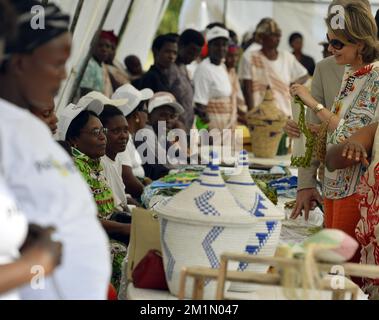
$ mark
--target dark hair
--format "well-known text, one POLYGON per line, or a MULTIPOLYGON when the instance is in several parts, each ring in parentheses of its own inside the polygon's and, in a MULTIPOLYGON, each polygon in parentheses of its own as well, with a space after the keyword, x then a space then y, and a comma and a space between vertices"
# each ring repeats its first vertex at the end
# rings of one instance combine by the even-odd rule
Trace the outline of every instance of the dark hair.
POLYGON ((180 35, 177 33, 168 33, 164 35, 175 38, 177 42, 178 42, 180 35))
POLYGON ((378 28, 378 32, 377 34, 378 40, 379 38, 379 9, 378 9, 375 16, 375 21, 378 28))
POLYGON ((158 51, 163 47, 165 43, 177 43, 178 41, 178 37, 171 33, 172 34, 168 34, 160 35, 154 39, 152 47, 153 52, 154 51, 158 51))
POLYGON ((0 38, 2 38, 9 39, 15 35, 16 21, 16 14, 13 8, 7 0, 0 0, 0 38))
POLYGON ((70 143, 66 141, 62 140, 58 140, 57 142, 67 153, 70 157, 74 156, 72 154, 72 149, 70 143))
POLYGON ((299 39, 297 38, 303 39, 303 37, 300 33, 296 32, 295 32, 291 34, 289 38, 289 44, 291 45, 294 40, 299 39))
POLYGON ((104 127, 106 127, 110 119, 116 116, 124 116, 121 110, 118 108, 114 106, 110 105, 105 105, 103 110, 101 114, 100 113, 99 118, 102 123, 104 127))
POLYGON ((205 43, 204 36, 199 32, 193 29, 187 29, 183 31, 179 38, 179 45, 182 46, 186 46, 193 43, 194 44, 200 47, 203 47, 204 43, 205 43))
POLYGON ((208 24, 206 27, 206 29, 213 29, 211 28, 218 26, 216 27, 220 27, 224 29, 227 29, 225 24, 220 22, 215 22, 208 24))
POLYGON ((124 63, 127 68, 128 66, 129 63, 133 63, 138 61, 140 64, 140 59, 135 55, 129 55, 124 58, 124 63))
POLYGON ((69 141, 80 136, 80 132, 83 127, 88 123, 90 116, 95 116, 93 117, 99 118, 97 114, 92 111, 86 110, 84 110, 79 113, 72 121, 69 126, 66 133, 66 139, 64 140, 69 141))

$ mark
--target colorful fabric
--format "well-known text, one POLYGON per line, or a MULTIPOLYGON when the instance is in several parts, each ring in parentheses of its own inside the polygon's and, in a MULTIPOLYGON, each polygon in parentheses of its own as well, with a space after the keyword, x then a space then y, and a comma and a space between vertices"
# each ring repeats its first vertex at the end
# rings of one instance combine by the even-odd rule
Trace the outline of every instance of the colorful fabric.
POLYGON ((255 51, 251 53, 250 61, 251 69, 252 91, 254 106, 260 105, 263 101, 267 88, 270 87, 273 92, 278 108, 286 114, 286 116, 291 116, 291 97, 289 89, 291 83, 308 74, 307 70, 299 63, 293 55, 288 52, 279 52, 277 60, 271 61, 260 51, 255 51))
POLYGON ((231 99, 232 99, 233 108, 237 108, 237 110, 239 110, 243 112, 247 112, 247 107, 245 101, 241 88, 237 73, 234 67, 233 69, 228 70, 228 73, 230 81, 232 88, 232 95, 231 99))
MULTIPOLYGON (((324 219, 325 227, 329 229, 338 229, 343 231, 352 237, 356 239, 355 230, 356 226, 360 218, 360 212, 358 206, 359 200, 359 196, 355 194, 348 197, 341 199, 324 199, 324 211, 325 209, 324 219)), ((360 260, 360 250, 359 249, 351 260, 351 262, 356 262, 357 264, 360 260)))
MULTIPOLYGON (((347 67, 341 87, 339 95, 335 101, 331 111, 339 117, 340 121, 336 130, 327 136, 327 149, 333 145, 341 143, 361 128, 366 126, 378 120, 379 116, 377 107, 379 96, 379 62, 376 62, 357 71, 353 72, 350 67, 347 67)), ((364 169, 361 163, 348 168, 331 172, 325 169, 324 188, 324 194, 327 199, 339 199, 350 196, 355 193, 364 169)))
POLYGON ((98 208, 98 213, 100 218, 107 218, 111 214, 116 211, 113 194, 107 182, 105 177, 103 168, 101 164, 100 159, 95 160, 90 158, 77 149, 73 148, 72 150, 74 161, 77 167, 81 173, 91 190, 98 208))
POLYGON ((211 99, 208 103, 207 108, 207 112, 210 120, 209 125, 210 130, 214 128, 221 129, 235 129, 237 122, 237 106, 232 104, 233 103, 230 97, 225 98, 211 99))
POLYGON ((113 91, 108 69, 105 64, 99 64, 92 56, 89 61, 82 79, 80 84, 80 88, 90 89, 94 91, 98 91, 110 98, 113 93, 113 91))
POLYGON ((100 34, 100 39, 106 39, 110 41, 117 46, 119 40, 117 36, 115 34, 113 30, 108 31, 102 30, 100 34))
MULTIPOLYGON (((374 145, 373 160, 367 171, 361 179, 361 182, 358 188, 360 199, 359 205, 361 217, 356 228, 356 236, 362 247, 361 250, 361 263, 379 265, 379 193, 379 158, 377 146, 379 142, 379 135, 377 130, 374 145)), ((379 299, 379 279, 364 279, 364 291, 370 295, 370 298, 374 298, 379 299)))

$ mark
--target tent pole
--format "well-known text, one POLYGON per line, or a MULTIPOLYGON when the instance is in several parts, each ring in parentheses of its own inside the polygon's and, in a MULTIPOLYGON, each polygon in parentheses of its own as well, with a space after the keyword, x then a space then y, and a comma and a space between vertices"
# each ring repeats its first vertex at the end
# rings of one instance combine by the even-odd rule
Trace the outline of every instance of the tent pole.
POLYGON ((78 3, 76 8, 75 11, 73 18, 72 23, 70 27, 70 33, 73 34, 74 34, 75 29, 81 12, 82 6, 83 8, 84 0, 79 0, 79 3, 78 3))
POLYGON ((89 50, 81 67, 80 70, 79 70, 70 94, 69 102, 73 101, 78 90, 89 60, 90 60, 94 48, 97 43, 97 38, 100 33, 102 29, 108 14, 110 10, 114 0, 108 0, 108 2, 100 22, 98 29, 95 34, 91 42, 90 46, 90 50, 89 50))
POLYGON ((129 18, 133 4, 134 4, 134 0, 131 0, 123 21, 119 32, 118 34, 118 38, 121 39, 126 29, 127 24, 129 20, 129 18))
POLYGON ((227 13, 227 8, 228 0, 224 0, 223 13, 223 22, 226 27, 227 13))

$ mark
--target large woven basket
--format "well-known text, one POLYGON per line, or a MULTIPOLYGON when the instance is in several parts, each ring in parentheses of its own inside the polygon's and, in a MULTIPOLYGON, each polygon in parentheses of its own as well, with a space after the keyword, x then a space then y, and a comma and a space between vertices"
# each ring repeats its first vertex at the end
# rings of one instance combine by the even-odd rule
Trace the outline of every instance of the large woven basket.
POLYGON ((250 111, 247 115, 248 126, 250 133, 252 151, 256 157, 265 158, 272 158, 276 155, 281 138, 283 133, 283 129, 287 120, 285 114, 277 108, 271 89, 267 88, 264 100, 259 106, 250 111))
MULTIPOLYGON (((279 240, 281 228, 281 222, 284 218, 284 213, 277 208, 264 194, 257 186, 252 179, 248 169, 249 161, 247 151, 241 151, 239 158, 237 172, 226 182, 229 189, 237 200, 251 215, 257 219, 257 223, 253 225, 247 245, 245 249, 246 253, 259 256, 266 256, 270 257, 274 256, 279 240)), ((253 264, 241 263, 238 269, 242 271, 246 270, 263 273, 266 273, 269 267, 268 265, 253 264)), ((254 291, 254 286, 249 284, 234 282, 229 289, 231 291, 239 291, 243 292, 254 291)))
MULTIPOLYGON (((255 222, 244 209, 239 206, 222 179, 218 166, 210 164, 204 171, 199 182, 195 182, 186 189, 177 194, 169 200, 157 205, 155 209, 160 219, 164 266, 170 292, 174 295, 179 294, 180 274, 183 267, 198 266, 216 268, 220 267, 220 255, 226 251, 243 253, 252 227, 255 222)), ((204 289, 204 295, 206 299, 214 299, 216 290, 216 282, 206 281, 204 289)), ((188 282, 185 292, 185 298, 191 298, 193 284, 188 282)), ((230 264, 230 270, 237 270, 238 263, 230 264)))

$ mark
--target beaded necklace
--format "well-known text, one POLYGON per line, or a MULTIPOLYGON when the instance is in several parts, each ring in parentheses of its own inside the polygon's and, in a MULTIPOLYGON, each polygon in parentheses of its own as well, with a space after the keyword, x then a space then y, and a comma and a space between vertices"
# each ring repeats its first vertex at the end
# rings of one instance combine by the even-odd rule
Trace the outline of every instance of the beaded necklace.
POLYGON ((312 158, 313 151, 315 144, 316 140, 314 136, 307 126, 305 122, 305 107, 303 102, 297 95, 294 99, 294 103, 300 105, 300 113, 298 123, 299 128, 306 138, 306 142, 305 144, 306 150, 304 156, 299 157, 291 156, 291 166, 300 167, 306 168, 310 166, 312 158))

